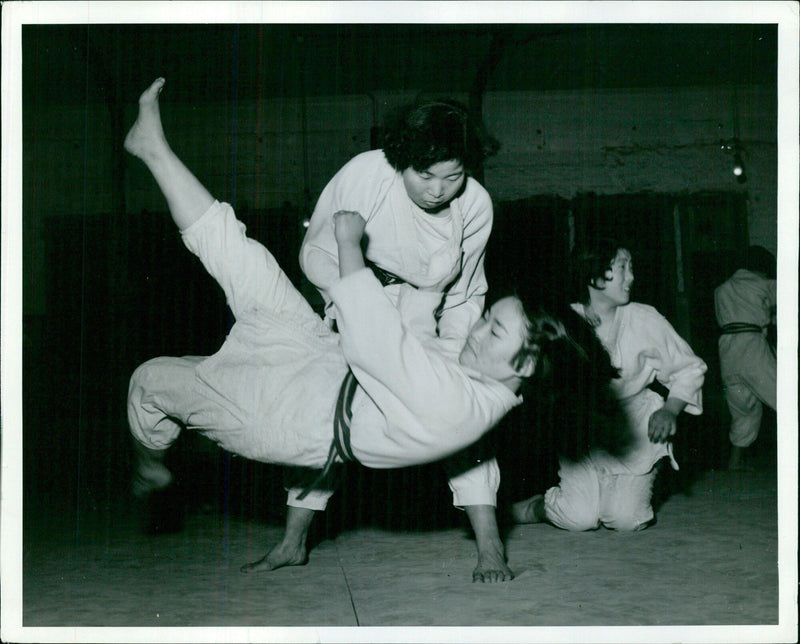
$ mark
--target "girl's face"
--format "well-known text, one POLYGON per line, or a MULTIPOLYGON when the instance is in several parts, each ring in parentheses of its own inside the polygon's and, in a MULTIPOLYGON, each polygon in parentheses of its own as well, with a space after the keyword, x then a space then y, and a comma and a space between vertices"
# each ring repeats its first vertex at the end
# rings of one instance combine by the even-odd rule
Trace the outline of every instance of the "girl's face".
POLYGON ((418 206, 424 210, 435 213, 443 208, 454 198, 461 188, 465 180, 466 175, 462 162, 455 160, 437 162, 424 170, 416 170, 411 167, 405 169, 402 173, 404 185, 409 198, 418 206))
POLYGON ((520 302, 516 297, 507 297, 497 301, 472 328, 459 357, 460 364, 474 369, 485 375, 502 382, 512 377, 530 375, 526 369, 517 370, 512 363, 523 346, 527 336, 527 320, 520 302))
POLYGON ((630 301, 630 291, 634 279, 632 257, 629 251, 625 249, 619 249, 607 272, 604 280, 600 279, 597 283, 599 288, 590 288, 591 299, 596 302, 596 298, 604 300, 613 306, 618 306, 626 304, 630 301))

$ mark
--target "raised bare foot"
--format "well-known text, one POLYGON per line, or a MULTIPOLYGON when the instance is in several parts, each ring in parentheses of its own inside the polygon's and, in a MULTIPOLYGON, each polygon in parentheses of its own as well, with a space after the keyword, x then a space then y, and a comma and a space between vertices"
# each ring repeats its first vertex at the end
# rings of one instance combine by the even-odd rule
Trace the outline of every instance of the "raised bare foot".
POLYGON ((240 569, 242 573, 271 571, 286 566, 295 566, 306 565, 308 562, 307 548, 303 545, 289 544, 282 542, 275 546, 261 559, 255 562, 245 564, 240 569))
POLYGON ((512 515, 516 523, 536 523, 543 522, 544 500, 544 496, 540 494, 533 496, 526 500, 516 503, 512 505, 512 515))
POLYGON ((158 78, 142 93, 139 99, 139 110, 137 118, 127 135, 124 142, 124 148, 130 153, 143 160, 150 155, 155 153, 168 146, 163 130, 160 115, 158 97, 165 83, 165 78, 158 78))

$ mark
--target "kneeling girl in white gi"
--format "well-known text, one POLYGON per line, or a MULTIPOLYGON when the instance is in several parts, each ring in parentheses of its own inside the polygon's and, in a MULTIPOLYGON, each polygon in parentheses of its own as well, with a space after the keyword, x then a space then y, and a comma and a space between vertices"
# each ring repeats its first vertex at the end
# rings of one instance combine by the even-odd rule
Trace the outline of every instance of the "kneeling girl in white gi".
POLYGON ((619 401, 630 432, 630 443, 621 454, 613 455, 606 450, 594 449, 578 461, 560 458, 559 485, 514 505, 512 509, 515 520, 520 523, 549 522, 558 527, 574 531, 591 530, 601 526, 624 531, 640 530, 652 524, 654 516, 651 500, 657 462, 666 456, 677 470, 670 440, 676 431, 676 418, 683 411, 696 415, 702 413, 702 388, 706 366, 663 316, 651 306, 630 301, 630 291, 634 279, 631 252, 614 241, 600 239, 584 251, 576 254, 571 267, 579 301, 571 306, 589 322, 610 356, 612 365, 619 370, 619 377, 611 381, 611 389, 619 401), (666 399, 649 387, 656 380, 669 391, 666 399))

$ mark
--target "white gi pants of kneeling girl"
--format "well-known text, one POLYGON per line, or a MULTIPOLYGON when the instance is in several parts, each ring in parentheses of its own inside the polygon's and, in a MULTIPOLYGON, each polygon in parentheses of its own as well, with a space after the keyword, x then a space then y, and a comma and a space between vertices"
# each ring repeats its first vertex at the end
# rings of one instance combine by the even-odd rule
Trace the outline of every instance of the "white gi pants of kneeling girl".
POLYGON ((654 516, 651 502, 653 485, 657 472, 656 466, 647 474, 609 473, 596 465, 590 456, 577 462, 561 458, 559 472, 560 482, 558 486, 549 489, 545 495, 545 511, 548 521, 560 528, 572 531, 585 531, 603 527, 623 531, 633 531, 647 528, 654 516))

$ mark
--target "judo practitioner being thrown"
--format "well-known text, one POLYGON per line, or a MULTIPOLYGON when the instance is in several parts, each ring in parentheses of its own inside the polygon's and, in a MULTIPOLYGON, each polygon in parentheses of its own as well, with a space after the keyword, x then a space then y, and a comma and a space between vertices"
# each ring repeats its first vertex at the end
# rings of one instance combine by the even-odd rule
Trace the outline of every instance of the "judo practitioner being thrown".
MULTIPOLYGON (((366 268, 361 248, 364 220, 354 212, 337 212, 334 223, 341 278, 330 290, 339 332, 332 331, 291 284, 270 253, 262 245, 248 237, 229 205, 217 201, 172 151, 162 130, 158 100, 165 79, 157 79, 139 98, 139 116, 125 139, 125 149, 145 163, 165 196, 169 210, 187 246, 222 287, 236 321, 219 351, 211 357, 154 358, 137 368, 130 381, 127 416, 137 448, 133 490, 139 497, 168 486, 172 477, 164 462, 165 453, 185 427, 199 432, 229 451, 257 461, 329 470, 331 463, 351 459, 372 468, 394 468, 437 461, 475 442, 523 399, 518 393, 522 384, 550 367, 552 353, 575 350, 561 323, 549 316, 528 314, 521 300, 513 296, 498 300, 473 326, 457 361, 406 332, 397 310, 370 269, 366 268), (347 389, 348 366, 358 383, 352 401, 339 394, 347 389)), ((298 539, 295 552, 271 553, 273 559, 251 565, 267 569, 307 563, 306 539, 298 539)))

